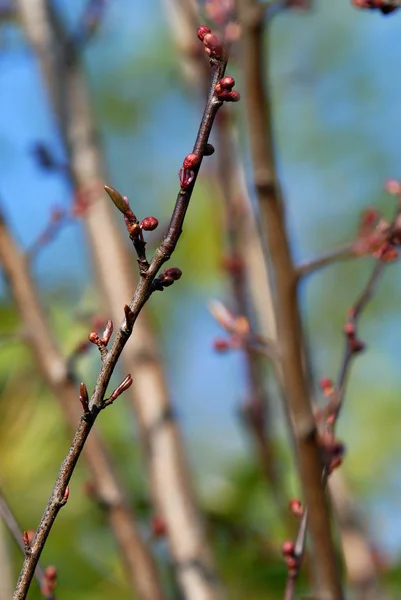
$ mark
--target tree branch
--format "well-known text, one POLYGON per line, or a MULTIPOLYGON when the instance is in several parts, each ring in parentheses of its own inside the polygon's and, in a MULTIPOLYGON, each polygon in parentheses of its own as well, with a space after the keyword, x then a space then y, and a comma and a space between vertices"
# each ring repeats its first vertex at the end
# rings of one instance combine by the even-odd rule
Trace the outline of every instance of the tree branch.
MULTIPOLYGON (((211 49, 211 61, 212 70, 209 93, 193 151, 198 160, 191 165, 190 172, 181 181, 181 187, 177 197, 167 234, 155 252, 148 269, 140 279, 122 325, 111 348, 105 357, 88 406, 89 411, 84 414, 78 427, 72 444, 65 460, 61 466, 52 494, 23 565, 14 595, 14 600, 25 598, 38 560, 55 519, 64 501, 67 486, 90 431, 99 413, 105 405, 105 394, 112 374, 123 349, 131 334, 132 330, 141 310, 153 291, 153 282, 162 265, 169 259, 175 248, 181 234, 183 222, 186 214, 213 123, 218 110, 223 102, 216 93, 216 85, 224 75, 226 64, 223 52, 214 45, 211 49)), ((217 585, 206 565, 202 565, 202 579, 217 585)), ((194 574, 192 564, 179 564, 179 568, 184 571, 188 570, 190 574, 199 576, 199 568, 194 574)), ((201 598, 201 587, 199 591, 201 598)))
POLYGON ((296 267, 296 275, 299 279, 328 265, 338 261, 356 257, 354 249, 354 243, 350 243, 335 249, 327 252, 307 262, 301 264, 296 267))
MULTIPOLYGON (((385 258, 393 244, 393 235, 399 224, 399 216, 401 212, 401 199, 399 199, 394 217, 387 230, 386 237, 382 243, 382 249, 367 282, 352 307, 348 312, 348 318, 344 328, 345 340, 345 346, 339 372, 336 388, 329 379, 322 380, 323 391, 329 399, 325 407, 316 410, 316 417, 321 435, 330 434, 334 442, 335 429, 345 397, 346 386, 353 360, 364 348, 364 344, 359 340, 357 330, 358 320, 372 298, 382 273, 388 263, 385 258)), ((376 598, 385 598, 378 588, 375 570, 364 540, 361 535, 360 527, 355 524, 351 527, 349 517, 347 521, 344 517, 345 491, 343 482, 338 479, 335 485, 330 486, 339 518, 344 550, 346 551, 346 566, 355 564, 355 561, 350 563, 349 540, 351 538, 351 547, 355 547, 355 540, 360 551, 362 547, 362 560, 363 566, 356 575, 351 566, 353 583, 363 587, 367 592, 376 594, 376 598)), ((308 516, 306 509, 300 522, 296 543, 294 550, 289 557, 294 559, 294 567, 288 569, 288 573, 285 600, 292 600, 295 588, 295 581, 298 577, 304 550, 308 516)), ((326 486, 331 471, 325 467, 322 472, 322 480, 326 486)), ((397 234, 395 244, 399 244, 397 234)))
POLYGON ((258 3, 253 0, 238 0, 238 9, 242 32, 242 50, 245 85, 245 96, 255 183, 263 226, 266 233, 269 255, 274 272, 275 283, 277 323, 284 383, 297 451, 300 475, 304 496, 309 509, 310 519, 310 531, 313 549, 313 561, 316 574, 318 595, 329 600, 342 600, 343 596, 331 534, 330 518, 324 489, 321 482, 322 464, 317 438, 317 432, 311 408, 311 390, 303 366, 302 331, 297 299, 296 274, 292 259, 285 223, 283 204, 275 167, 269 94, 265 81, 265 50, 263 44, 263 22, 258 3))
MULTIPOLYGON (((214 565, 206 536, 203 522, 198 509, 186 460, 186 454, 178 425, 173 418, 166 419, 166 415, 173 414, 159 351, 146 311, 142 311, 136 326, 136 333, 128 343, 122 359, 124 369, 135 372, 134 381, 128 393, 138 419, 139 431, 149 475, 151 492, 157 513, 165 522, 168 542, 176 565, 179 582, 185 596, 200 599, 217 600, 221 594, 214 565), (204 577, 204 572, 212 573, 210 580, 204 577)), ((76 193, 98 188, 99 181, 105 180, 101 158, 83 71, 77 52, 69 62, 54 59, 62 54, 62 47, 68 38, 50 4, 44 0, 18 0, 24 28, 38 56, 42 72, 69 156, 69 170, 76 193)), ((105 196, 95 191, 92 196, 91 208, 84 214, 84 222, 106 310, 116 324, 121 317, 121 306, 129 301, 136 284, 131 254, 121 238, 110 203, 105 196)))

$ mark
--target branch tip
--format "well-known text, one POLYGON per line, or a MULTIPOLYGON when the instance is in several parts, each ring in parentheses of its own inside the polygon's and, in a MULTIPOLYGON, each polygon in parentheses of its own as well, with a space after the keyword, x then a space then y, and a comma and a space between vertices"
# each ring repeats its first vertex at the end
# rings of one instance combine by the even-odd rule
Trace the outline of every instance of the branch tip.
POLYGON ((105 190, 116 207, 125 215, 129 214, 133 211, 131 211, 127 197, 123 197, 116 189, 108 185, 104 185, 105 190))

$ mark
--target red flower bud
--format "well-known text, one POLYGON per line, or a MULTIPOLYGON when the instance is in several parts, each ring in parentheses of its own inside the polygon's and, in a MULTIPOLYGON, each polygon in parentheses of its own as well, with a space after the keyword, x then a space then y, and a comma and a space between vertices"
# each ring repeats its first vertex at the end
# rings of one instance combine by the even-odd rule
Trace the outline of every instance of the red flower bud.
POLYGON ((141 229, 142 229, 146 231, 152 231, 157 228, 158 224, 158 219, 152 216, 147 216, 149 217, 144 218, 140 224, 141 229))
POLYGON ((182 271, 178 268, 176 267, 171 267, 167 269, 166 270, 164 274, 166 278, 167 277, 171 278, 175 281, 180 279, 182 275, 182 271))
POLYGON ((302 516, 304 511, 303 508, 302 504, 299 499, 295 498, 290 501, 289 506, 289 507, 291 511, 295 516, 300 517, 302 516))
POLYGON ((206 34, 211 33, 211 29, 204 25, 202 26, 200 26, 197 30, 197 36, 203 43, 204 38, 206 34))
POLYGON ((56 567, 51 565, 52 566, 48 566, 45 570, 45 575, 46 579, 51 580, 55 580, 57 577, 57 571, 56 567))
POLYGON ((344 333, 348 336, 350 337, 355 335, 355 325, 351 322, 349 322, 345 324, 344 329, 344 333))
POLYGON ((229 76, 226 76, 222 78, 219 83, 222 89, 229 90, 230 90, 234 87, 235 83, 235 79, 229 76))
POLYGON ((185 158, 183 162, 183 168, 186 169, 190 169, 194 167, 200 162, 200 158, 197 154, 193 153, 189 153, 185 158))
POLYGON ((161 280, 163 287, 168 287, 172 285, 173 285, 174 281, 175 281, 173 277, 169 276, 164 276, 161 280))
POLYGON ((295 548, 294 543, 290 540, 286 540, 282 545, 282 552, 284 556, 288 558, 293 557, 295 548))
POLYGON ((88 336, 89 341, 94 344, 97 344, 99 341, 99 337, 97 333, 95 332, 91 332, 88 336))
POLYGON ((234 102, 238 102, 240 99, 240 94, 236 90, 232 90, 229 94, 227 98, 224 99, 227 101, 234 102))

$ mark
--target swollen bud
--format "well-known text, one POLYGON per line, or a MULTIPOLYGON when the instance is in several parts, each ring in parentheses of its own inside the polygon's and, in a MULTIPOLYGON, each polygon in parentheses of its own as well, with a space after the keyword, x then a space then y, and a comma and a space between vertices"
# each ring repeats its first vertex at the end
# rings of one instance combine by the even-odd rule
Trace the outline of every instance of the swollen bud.
POLYGON ((144 218, 140 224, 140 228, 146 231, 152 231, 156 229, 158 225, 158 219, 152 216, 147 216, 149 217, 144 218))
POLYGON ((202 26, 200 26, 197 30, 197 36, 199 40, 203 42, 205 35, 211 33, 211 29, 204 25, 202 26))

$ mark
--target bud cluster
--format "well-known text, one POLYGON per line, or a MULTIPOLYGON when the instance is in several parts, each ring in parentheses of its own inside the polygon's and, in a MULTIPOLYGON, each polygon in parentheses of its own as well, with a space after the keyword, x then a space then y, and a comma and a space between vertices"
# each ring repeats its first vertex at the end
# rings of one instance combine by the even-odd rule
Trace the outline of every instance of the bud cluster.
POLYGON ((160 273, 160 275, 154 280, 153 285, 153 291, 163 291, 165 287, 169 287, 176 281, 180 279, 182 275, 182 271, 176 267, 171 267, 160 273))
POLYGON ((229 76, 225 76, 219 81, 215 87, 215 94, 218 99, 229 102, 237 102, 240 100, 240 96, 238 92, 232 89, 235 84, 235 79, 229 76))
POLYGON ((290 540, 286 540, 282 545, 282 551, 285 561, 287 565, 289 576, 296 577, 299 567, 299 558, 300 557, 296 556, 294 543, 290 540))
POLYGON ((203 25, 198 28, 197 33, 199 40, 203 42, 205 49, 206 54, 211 58, 217 59, 221 59, 223 57, 224 51, 222 43, 218 36, 211 31, 208 27, 203 25))

